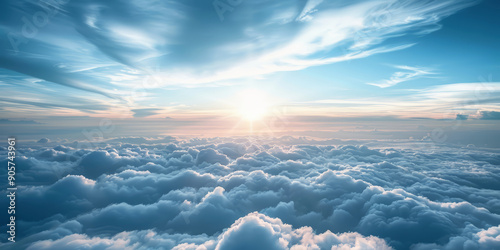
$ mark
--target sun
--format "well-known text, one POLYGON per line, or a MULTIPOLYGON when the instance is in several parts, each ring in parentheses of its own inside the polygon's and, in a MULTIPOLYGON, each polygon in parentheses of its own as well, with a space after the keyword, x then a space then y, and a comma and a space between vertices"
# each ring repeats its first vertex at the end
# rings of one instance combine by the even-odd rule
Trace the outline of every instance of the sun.
POLYGON ((254 121, 259 120, 265 117, 268 112, 269 106, 269 102, 266 93, 260 90, 254 89, 247 89, 238 94, 236 99, 238 111, 239 115, 244 119, 250 121, 254 121))

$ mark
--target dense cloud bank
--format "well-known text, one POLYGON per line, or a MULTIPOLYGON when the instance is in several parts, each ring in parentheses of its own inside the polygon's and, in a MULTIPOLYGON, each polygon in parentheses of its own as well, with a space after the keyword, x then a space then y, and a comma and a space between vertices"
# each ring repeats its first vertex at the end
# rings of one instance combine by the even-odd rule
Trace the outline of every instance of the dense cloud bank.
MULTIPOLYGON (((181 140, 170 139, 121 138, 107 141, 91 148, 79 142, 65 143, 53 142, 18 144, 17 181, 19 188, 17 195, 17 242, 13 244, 1 243, 0 247, 10 249, 287 249, 500 249, 500 151, 471 147, 463 148, 420 142, 405 143, 371 142, 370 146, 338 145, 339 141, 315 141, 302 138, 281 138, 266 141, 247 138, 224 138, 181 140)), ((6 242, 6 226, 1 226, 2 241, 6 242)), ((2 168, 1 177, 6 179, 6 171, 2 168)), ((5 196, 0 198, 3 204, 8 204, 5 196)))

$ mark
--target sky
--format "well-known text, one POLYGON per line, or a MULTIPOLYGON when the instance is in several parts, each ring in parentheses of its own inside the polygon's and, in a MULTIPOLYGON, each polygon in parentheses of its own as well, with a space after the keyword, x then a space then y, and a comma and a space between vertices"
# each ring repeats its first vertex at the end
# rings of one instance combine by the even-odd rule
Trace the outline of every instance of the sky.
POLYGON ((500 116, 499 50, 500 30, 499 4, 495 0, 395 1, 233 1, 229 4, 223 1, 86 1, 49 1, 2 1, 0 11, 0 84, 3 94, 0 98, 0 125, 5 134, 19 136, 24 139, 55 138, 81 138, 91 133, 96 137, 100 137, 102 123, 112 123, 113 130, 101 137, 174 135, 185 136, 224 136, 254 134, 289 135, 346 138, 424 139, 444 132, 449 141, 494 146, 487 138, 500 134, 497 129, 500 116), (472 138, 484 131, 479 141, 472 138))
POLYGON ((16 182, 0 182, 0 189, 10 192, 0 197, 0 207, 15 206, 16 215, 0 214, 0 249, 21 249, 132 249, 219 250, 246 249, 295 250, 299 249, 416 250, 500 249, 500 14, 500 1, 494 0, 104 0, 0 0, 0 145, 0 170, 0 179, 16 182), (14 219, 16 243, 9 239, 14 219))

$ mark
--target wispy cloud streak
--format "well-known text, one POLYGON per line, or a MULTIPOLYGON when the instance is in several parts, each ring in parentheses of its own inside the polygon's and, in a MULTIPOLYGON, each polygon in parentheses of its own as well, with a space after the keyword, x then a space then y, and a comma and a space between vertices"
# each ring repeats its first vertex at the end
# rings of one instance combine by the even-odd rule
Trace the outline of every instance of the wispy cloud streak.
POLYGON ((395 68, 405 71, 398 71, 394 73, 389 79, 382 80, 377 82, 369 83, 367 84, 383 88, 391 87, 400 83, 417 79, 423 77, 435 74, 432 70, 426 68, 406 66, 402 65, 403 66, 395 66, 395 68))

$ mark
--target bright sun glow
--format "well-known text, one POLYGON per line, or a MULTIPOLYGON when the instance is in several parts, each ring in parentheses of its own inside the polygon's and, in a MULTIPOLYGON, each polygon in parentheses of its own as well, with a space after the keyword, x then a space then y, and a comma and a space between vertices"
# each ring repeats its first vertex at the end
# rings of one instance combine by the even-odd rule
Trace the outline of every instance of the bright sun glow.
POLYGON ((249 89, 240 93, 237 97, 238 98, 236 101, 238 104, 238 111, 242 118, 251 121, 262 119, 268 112, 269 104, 266 93, 262 91, 253 89, 249 89))

